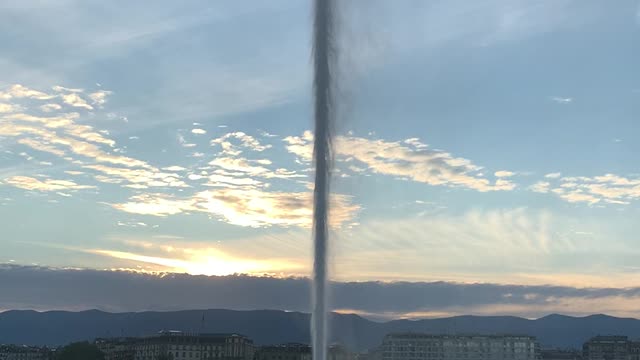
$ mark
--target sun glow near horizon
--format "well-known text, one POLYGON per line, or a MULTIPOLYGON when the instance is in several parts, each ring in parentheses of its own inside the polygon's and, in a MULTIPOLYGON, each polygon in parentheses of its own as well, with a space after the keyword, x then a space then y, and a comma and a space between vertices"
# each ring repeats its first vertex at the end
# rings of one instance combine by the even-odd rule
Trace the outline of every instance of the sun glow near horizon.
POLYGON ((241 259, 235 258, 215 249, 207 249, 198 250, 188 249, 183 251, 185 258, 174 258, 158 256, 149 256, 128 252, 96 249, 88 252, 96 254, 124 260, 128 260, 161 266, 165 272, 186 273, 192 275, 221 276, 239 274, 259 275, 298 270, 302 268, 302 265, 281 260, 267 260, 241 259))

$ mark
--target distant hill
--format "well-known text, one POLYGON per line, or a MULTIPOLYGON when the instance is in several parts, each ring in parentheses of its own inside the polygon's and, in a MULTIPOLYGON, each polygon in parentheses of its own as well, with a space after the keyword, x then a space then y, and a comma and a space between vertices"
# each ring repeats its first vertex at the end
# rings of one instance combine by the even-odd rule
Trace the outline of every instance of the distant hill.
MULTIPOLYGON (((163 329, 204 332, 236 332, 249 336, 259 345, 292 342, 308 343, 310 338, 309 324, 310 314, 269 310, 242 311, 222 310, 197 310, 165 312, 114 313, 93 310, 80 312, 52 311, 46 312, 24 311, 8 311, 0 313, 0 343, 43 345, 58 345, 80 340, 92 340, 97 337, 134 336, 152 335, 163 329)), ((626 335, 632 338, 640 338, 640 320, 599 315, 577 317, 551 315, 535 320, 504 316, 485 317, 475 316, 462 316, 437 319, 415 320, 397 320, 386 322, 374 322, 356 315, 342 314, 332 314, 331 329, 331 338, 346 345, 353 350, 363 351, 379 345, 385 333, 407 331, 431 333, 524 334, 536 336, 543 347, 579 348, 586 339, 598 334, 615 334, 626 335)))

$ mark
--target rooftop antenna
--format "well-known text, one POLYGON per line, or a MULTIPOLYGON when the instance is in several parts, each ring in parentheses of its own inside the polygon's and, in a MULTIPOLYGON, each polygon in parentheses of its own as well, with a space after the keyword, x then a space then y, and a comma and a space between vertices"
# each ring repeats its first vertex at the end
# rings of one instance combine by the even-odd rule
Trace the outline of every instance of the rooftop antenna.
POLYGON ((201 321, 200 328, 199 332, 201 333, 199 334, 202 334, 204 330, 205 318, 205 313, 203 310, 201 321))

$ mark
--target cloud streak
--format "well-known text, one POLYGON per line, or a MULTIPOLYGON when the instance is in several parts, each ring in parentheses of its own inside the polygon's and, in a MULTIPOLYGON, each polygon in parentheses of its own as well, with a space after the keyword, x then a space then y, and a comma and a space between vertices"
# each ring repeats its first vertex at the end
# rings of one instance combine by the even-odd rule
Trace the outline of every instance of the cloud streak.
POLYGON ((4 183, 19 188, 27 190, 44 191, 53 191, 74 190, 89 189, 96 188, 93 186, 76 184, 75 182, 68 180, 60 180, 46 179, 42 181, 32 177, 20 176, 13 176, 4 180, 4 183))
MULTIPOLYGON (((515 189, 516 184, 505 178, 514 174, 509 171, 500 171, 496 172, 498 178, 493 182, 481 175, 482 167, 473 164, 470 160, 454 156, 447 152, 431 149, 417 138, 413 138, 394 142, 350 136, 340 136, 335 139, 336 156, 342 161, 366 168, 369 172, 432 185, 471 189, 482 192, 495 191, 509 191, 515 189)), ((298 157, 299 161, 309 162, 311 158, 313 133, 307 131, 301 136, 290 136, 283 139, 286 144, 287 150, 298 157)))

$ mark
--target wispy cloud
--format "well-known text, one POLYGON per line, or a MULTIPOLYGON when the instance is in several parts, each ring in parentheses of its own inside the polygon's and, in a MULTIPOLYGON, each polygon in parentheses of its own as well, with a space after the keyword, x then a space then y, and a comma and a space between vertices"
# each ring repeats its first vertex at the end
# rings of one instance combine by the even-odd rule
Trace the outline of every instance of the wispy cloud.
MULTIPOLYGON (((311 192, 289 192, 269 191, 247 187, 252 184, 233 184, 229 182, 227 187, 219 189, 199 192, 190 197, 179 198, 162 194, 147 194, 134 196, 124 203, 111 204, 115 209, 136 214, 162 216, 193 212, 200 212, 210 214, 230 224, 252 227, 279 226, 287 227, 292 226, 309 227, 312 219, 311 205, 312 197, 311 192)), ((352 220, 359 209, 358 205, 351 204, 350 197, 338 194, 333 196, 332 223, 337 226, 352 220)))
POLYGON ((589 177, 580 176, 576 177, 559 177, 559 173, 558 176, 550 177, 556 181, 552 184, 548 183, 547 187, 550 192, 571 203, 604 204, 617 204, 624 205, 629 203, 634 200, 640 199, 640 178, 634 177, 626 177, 613 174, 607 174, 599 176, 589 177))
POLYGON ((218 145, 222 148, 222 154, 226 155, 235 156, 241 154, 243 150, 247 150, 261 152, 272 147, 269 144, 265 145, 261 144, 257 139, 243 132, 230 132, 218 138, 211 140, 211 146, 218 145), (234 140, 240 144, 235 144, 231 141, 234 140))
POLYGON ((529 187, 530 190, 534 192, 541 193, 548 193, 550 190, 550 183, 545 181, 539 181, 529 187))
POLYGON ((573 102, 573 98, 567 97, 552 97, 551 100, 559 104, 568 104, 572 102, 573 102))
MULTIPOLYGON (((456 157, 446 152, 432 149, 418 139, 414 138, 393 142, 349 136, 340 136, 335 139, 337 157, 342 161, 355 164, 377 174, 394 176, 403 179, 434 185, 465 188, 476 190, 481 192, 494 191, 507 191, 512 190, 516 187, 515 183, 505 179, 505 175, 513 173, 506 171, 496 172, 500 175, 493 183, 481 175, 482 167, 474 164, 468 159, 456 157)), ((309 162, 311 158, 313 134, 306 132, 301 136, 290 136, 283 139, 287 145, 288 151, 296 155, 300 161, 309 162)))
POLYGON ((66 94, 60 95, 65 104, 75 107, 85 108, 85 109, 89 110, 93 110, 93 107, 87 103, 87 101, 79 96, 77 93, 70 93, 66 94))
POLYGON ((53 99, 57 95, 52 95, 39 91, 28 88, 19 84, 11 85, 7 90, 0 90, 0 99, 8 100, 12 99, 29 98, 40 100, 46 100, 53 99))
POLYGON ((496 171, 494 174, 494 176, 501 178, 505 178, 514 176, 515 174, 514 172, 510 171, 496 171))
POLYGON ((55 191, 89 189, 96 187, 87 185, 81 185, 69 180, 58 180, 48 179, 40 180, 32 177, 20 176, 13 176, 3 180, 3 183, 19 188, 27 190, 46 191, 55 191))
POLYGON ((0 103, 0 113, 6 113, 15 112, 19 110, 21 108, 17 105, 2 103, 0 103))
POLYGON ((62 105, 52 101, 57 99, 70 106, 87 110, 94 110, 84 97, 96 105, 102 107, 111 91, 101 90, 88 94, 82 89, 74 89, 57 86, 53 86, 54 94, 31 89, 21 85, 13 85, 0 94, 5 99, 26 98, 48 102, 45 104, 31 103, 20 112, 6 114, 2 116, 3 122, 0 126, 0 135, 15 139, 16 143, 29 147, 40 152, 47 153, 93 172, 96 180, 103 183, 117 184, 136 189, 144 189, 150 187, 188 187, 179 174, 162 171, 143 160, 122 155, 116 147, 115 141, 108 137, 108 132, 96 130, 93 126, 80 123, 82 115, 76 112, 65 112, 62 105), (32 112, 38 108, 48 114, 44 116, 32 112))

